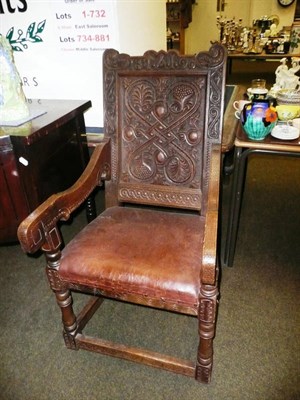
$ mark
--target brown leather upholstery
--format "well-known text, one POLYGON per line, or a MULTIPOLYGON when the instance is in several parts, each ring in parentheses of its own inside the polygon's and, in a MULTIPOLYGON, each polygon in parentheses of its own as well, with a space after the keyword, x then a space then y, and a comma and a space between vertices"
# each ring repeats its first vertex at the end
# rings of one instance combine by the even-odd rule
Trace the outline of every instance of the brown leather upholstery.
POLYGON ((187 313, 197 315, 199 286, 199 263, 201 263, 202 236, 204 220, 200 215, 188 215, 134 208, 113 207, 108 209, 76 236, 62 253, 61 263, 59 273, 62 280, 76 285, 81 284, 92 290, 97 289, 101 293, 112 297, 117 290, 119 298, 130 301, 137 298, 139 303, 153 305, 172 310, 185 307, 187 313))
POLYGON ((109 49, 103 55, 104 117, 105 140, 96 146, 87 169, 75 185, 68 190, 51 197, 20 225, 18 233, 20 241, 25 251, 33 252, 42 247, 46 256, 49 282, 61 309, 66 346, 73 349, 86 349, 143 363, 194 377, 203 382, 209 382, 212 368, 212 342, 215 330, 218 290, 217 247, 222 125, 226 54, 223 46, 215 43, 209 51, 192 56, 181 56, 175 52, 147 52, 143 57, 132 57, 109 49), (85 336, 83 330, 105 297, 192 315, 198 318, 200 343, 193 362, 182 360, 141 349, 129 347, 85 336), (105 181, 106 209, 80 232, 64 249, 57 222, 66 219, 87 197, 97 185, 101 185, 105 181), (72 290, 94 296, 77 317, 72 308, 72 290))

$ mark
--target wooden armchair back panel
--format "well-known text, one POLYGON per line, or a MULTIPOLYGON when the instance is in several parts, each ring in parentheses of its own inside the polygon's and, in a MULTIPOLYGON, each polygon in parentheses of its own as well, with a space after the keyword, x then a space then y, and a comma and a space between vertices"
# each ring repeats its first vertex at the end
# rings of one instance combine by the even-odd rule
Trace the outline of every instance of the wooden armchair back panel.
POLYGON ((211 147, 212 143, 220 145, 223 108, 222 101, 223 95, 217 82, 223 79, 224 68, 222 62, 224 54, 221 46, 217 46, 210 52, 198 58, 193 56, 179 57, 176 52, 158 52, 150 51, 141 57, 130 57, 108 49, 104 54, 104 78, 105 134, 111 138, 112 152, 112 180, 107 183, 107 205, 115 205, 126 202, 199 210, 204 209, 207 198, 207 181, 211 147))

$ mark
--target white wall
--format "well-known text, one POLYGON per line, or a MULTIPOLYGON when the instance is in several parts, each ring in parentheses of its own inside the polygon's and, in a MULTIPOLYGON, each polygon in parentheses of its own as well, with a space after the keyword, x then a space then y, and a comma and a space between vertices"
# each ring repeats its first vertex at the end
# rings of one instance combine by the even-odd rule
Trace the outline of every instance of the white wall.
POLYGON ((147 50, 154 50, 158 51, 162 49, 166 49, 166 0, 117 0, 118 20, 120 51, 128 53, 132 55, 141 55, 147 50))
POLYGON ((275 15, 279 16, 280 22, 280 27, 287 26, 291 25, 293 21, 295 12, 296 5, 296 1, 289 7, 284 8, 278 4, 278 1, 270 0, 251 0, 252 6, 252 19, 256 19, 262 16, 266 15, 268 16, 275 15))
POLYGON ((218 40, 218 30, 216 24, 216 15, 217 17, 215 0, 197 0, 197 4, 193 6, 192 17, 192 21, 189 26, 185 31, 185 52, 188 54, 193 54, 198 52, 202 50, 207 50, 210 46, 210 40, 218 40))

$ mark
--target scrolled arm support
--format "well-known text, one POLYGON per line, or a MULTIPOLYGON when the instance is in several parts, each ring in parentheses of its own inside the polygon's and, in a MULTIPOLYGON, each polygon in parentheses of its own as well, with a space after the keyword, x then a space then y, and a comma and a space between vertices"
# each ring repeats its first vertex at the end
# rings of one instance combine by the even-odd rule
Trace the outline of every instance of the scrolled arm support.
POLYGON ((103 180, 110 180, 110 145, 109 138, 102 143, 96 146, 89 162, 85 170, 78 180, 69 189, 51 196, 26 218, 20 225, 18 229, 18 237, 24 252, 33 253, 41 248, 48 252, 57 250, 60 246, 62 242, 59 230, 57 226, 58 221, 62 220, 64 221, 68 220, 72 212, 78 208, 87 198, 96 186, 101 185, 103 180))

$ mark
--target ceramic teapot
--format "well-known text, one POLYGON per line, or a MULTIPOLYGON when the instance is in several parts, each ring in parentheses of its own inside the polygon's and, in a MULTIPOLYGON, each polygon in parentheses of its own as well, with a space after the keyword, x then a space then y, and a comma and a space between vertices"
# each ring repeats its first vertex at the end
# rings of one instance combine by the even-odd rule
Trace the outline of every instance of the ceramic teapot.
POLYGON ((263 100, 257 100, 245 105, 241 113, 241 120, 242 126, 249 139, 254 140, 263 140, 272 130, 275 126, 276 122, 278 118, 275 107, 273 107, 269 99, 263 100))

